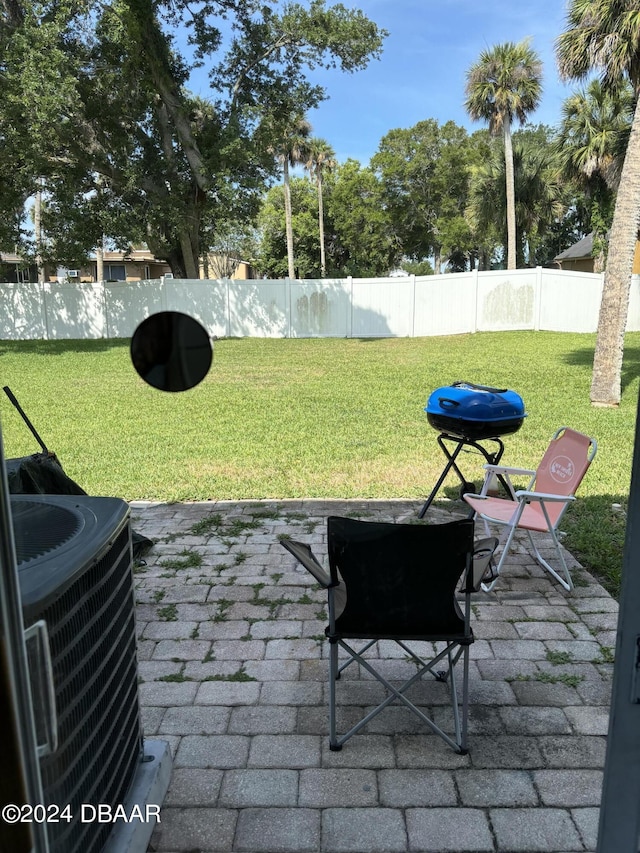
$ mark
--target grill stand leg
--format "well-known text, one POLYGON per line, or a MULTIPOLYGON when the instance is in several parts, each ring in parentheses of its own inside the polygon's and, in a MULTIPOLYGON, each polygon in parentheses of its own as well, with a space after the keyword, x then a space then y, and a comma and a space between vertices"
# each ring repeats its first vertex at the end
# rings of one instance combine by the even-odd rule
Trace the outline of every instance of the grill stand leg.
POLYGON ((423 518, 449 473, 453 469, 463 486, 467 487, 467 482, 456 462, 458 456, 464 447, 471 447, 480 452, 488 464, 498 464, 504 452, 504 445, 500 438, 492 437, 484 440, 496 443, 498 448, 492 452, 477 441, 447 434, 441 432, 437 440, 447 460, 446 464, 435 486, 419 512, 418 518, 423 518), (455 442, 455 447, 452 453, 446 445, 445 441, 455 442))

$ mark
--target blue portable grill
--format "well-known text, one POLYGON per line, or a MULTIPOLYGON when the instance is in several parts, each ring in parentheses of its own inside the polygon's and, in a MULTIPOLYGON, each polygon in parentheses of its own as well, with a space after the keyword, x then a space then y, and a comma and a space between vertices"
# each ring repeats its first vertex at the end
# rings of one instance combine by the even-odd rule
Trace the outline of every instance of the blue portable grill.
POLYGON ((474 485, 464 477, 456 462, 458 456, 466 445, 481 453, 489 464, 498 464, 505 448, 500 436, 514 433, 520 429, 526 415, 522 398, 514 391, 465 382, 456 382, 451 385, 438 388, 430 396, 424 410, 430 425, 440 431, 438 442, 447 460, 445 467, 431 494, 423 506, 419 518, 423 517, 449 472, 452 468, 462 483, 461 493, 474 491, 474 485), (447 442, 453 443, 453 452, 447 447, 447 442), (481 442, 490 442, 491 447, 485 447, 481 442))

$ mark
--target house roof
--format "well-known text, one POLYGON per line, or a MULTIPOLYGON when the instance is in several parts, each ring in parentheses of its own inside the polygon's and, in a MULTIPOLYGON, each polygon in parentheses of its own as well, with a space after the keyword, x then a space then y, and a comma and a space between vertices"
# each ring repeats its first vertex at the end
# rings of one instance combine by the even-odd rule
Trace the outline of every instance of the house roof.
POLYGON ((593 244, 594 235, 592 231, 591 233, 587 235, 554 258, 554 261, 562 261, 592 258, 593 244))

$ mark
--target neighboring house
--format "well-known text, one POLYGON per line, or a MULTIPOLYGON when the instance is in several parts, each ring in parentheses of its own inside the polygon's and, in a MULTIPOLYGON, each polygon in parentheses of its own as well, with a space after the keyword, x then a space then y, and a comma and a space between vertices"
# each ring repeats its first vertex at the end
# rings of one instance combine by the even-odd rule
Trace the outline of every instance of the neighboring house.
MULTIPOLYGON (((156 279, 172 271, 166 262, 156 259, 146 247, 133 248, 126 252, 122 251, 103 251, 104 281, 132 281, 156 279)), ((97 262, 92 259, 91 264, 77 271, 81 281, 97 281, 97 262)))
MULTIPOLYGON (((166 262, 156 259, 145 246, 124 251, 104 251, 103 256, 104 280, 109 281, 134 281, 156 279, 171 274, 170 266, 166 262)), ((0 281, 15 282, 34 282, 38 280, 36 264, 28 264, 16 253, 0 253, 0 281)), ((239 280, 255 278, 254 270, 249 263, 233 259, 223 259, 218 256, 209 255, 208 277, 213 278, 223 277, 226 270, 228 277, 239 280)), ((82 282, 97 282, 97 261, 93 256, 88 263, 76 269, 72 269, 45 265, 45 280, 51 282, 70 280, 82 282)), ((200 278, 205 278, 204 263, 200 264, 200 278)))
POLYGON ((0 281, 18 283, 37 281, 37 269, 35 264, 31 265, 25 262, 23 258, 14 253, 0 253, 0 281))
MULTIPOLYGON (((565 270, 583 272, 595 272, 595 258, 592 256, 594 235, 592 232, 555 257, 554 262, 560 269, 565 270)), ((640 242, 636 242, 632 274, 640 274, 640 242)))
POLYGON ((246 280, 255 279, 259 277, 255 269, 249 262, 240 260, 232 256, 219 253, 209 253, 205 258, 201 259, 199 267, 200 278, 216 279, 227 278, 234 280, 246 280))

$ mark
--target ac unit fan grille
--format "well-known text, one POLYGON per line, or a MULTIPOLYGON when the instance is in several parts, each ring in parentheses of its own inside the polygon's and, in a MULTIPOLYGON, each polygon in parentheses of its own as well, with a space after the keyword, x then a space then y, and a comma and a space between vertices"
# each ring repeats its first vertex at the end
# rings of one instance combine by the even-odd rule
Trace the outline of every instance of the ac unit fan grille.
POLYGON ((37 557, 43 556, 73 538, 82 528, 84 523, 81 514, 64 507, 27 501, 13 501, 12 506, 12 515, 17 561, 19 566, 37 557))
POLYGON ((55 754, 40 761, 46 804, 70 805, 74 821, 50 824, 48 828, 51 853, 99 853, 113 827, 107 823, 80 823, 81 804, 108 803, 114 808, 123 801, 141 758, 142 736, 138 699, 134 603, 129 524, 123 528, 104 557, 86 569, 39 617, 46 619, 49 630, 57 706, 59 710, 59 747, 55 754))

